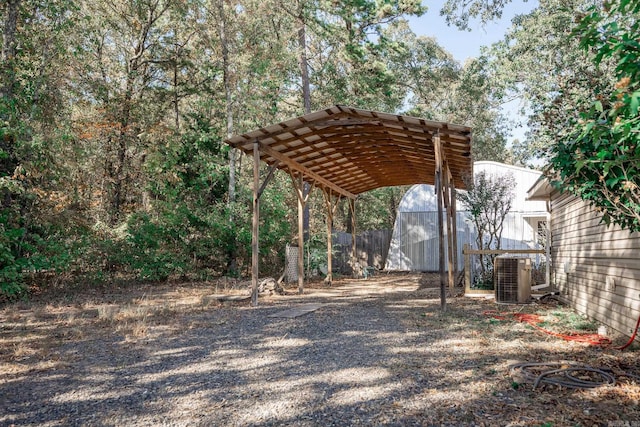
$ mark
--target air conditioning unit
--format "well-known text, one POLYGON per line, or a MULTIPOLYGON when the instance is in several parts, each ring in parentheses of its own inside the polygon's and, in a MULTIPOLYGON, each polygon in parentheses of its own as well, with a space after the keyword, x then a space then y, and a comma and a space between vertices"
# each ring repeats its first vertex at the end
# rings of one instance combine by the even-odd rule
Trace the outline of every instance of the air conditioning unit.
POLYGON ((494 285, 496 302, 501 303, 527 303, 531 296, 531 259, 523 257, 515 257, 512 255, 503 255, 495 258, 494 265, 494 285))

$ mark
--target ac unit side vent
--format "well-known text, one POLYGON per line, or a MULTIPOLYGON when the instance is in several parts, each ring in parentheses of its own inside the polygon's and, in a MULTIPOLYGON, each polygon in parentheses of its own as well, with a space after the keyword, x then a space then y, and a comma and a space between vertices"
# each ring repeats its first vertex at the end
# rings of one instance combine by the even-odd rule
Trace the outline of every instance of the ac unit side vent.
POLYGON ((531 293, 531 262, 529 258, 515 257, 496 257, 494 267, 494 285, 496 302, 503 303, 525 303, 530 299, 531 293))

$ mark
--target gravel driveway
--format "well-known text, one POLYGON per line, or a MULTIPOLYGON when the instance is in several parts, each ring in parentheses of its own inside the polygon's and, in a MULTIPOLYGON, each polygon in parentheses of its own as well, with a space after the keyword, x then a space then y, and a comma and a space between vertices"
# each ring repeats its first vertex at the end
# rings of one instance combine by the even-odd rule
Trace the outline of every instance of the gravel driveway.
MULTIPOLYGON (((54 341, 31 352, 24 348, 6 359, 0 381, 0 425, 191 426, 241 426, 500 425, 539 425, 551 418, 559 426, 558 397, 550 394, 542 402, 532 403, 532 391, 516 390, 506 374, 508 364, 539 352, 554 352, 547 337, 531 343, 520 340, 495 342, 469 328, 469 322, 487 330, 488 323, 478 312, 484 303, 459 299, 447 315, 440 313, 437 289, 417 292, 416 276, 404 276, 376 283, 349 282, 333 289, 309 289, 306 295, 275 297, 262 301, 256 309, 243 304, 212 305, 200 294, 176 304, 153 305, 149 299, 139 299, 126 310, 118 306, 84 303, 70 312, 59 305, 30 318, 5 310, 2 314, 3 333, 11 333, 23 340, 14 344, 25 346, 24 339, 54 341), (269 317, 280 311, 312 302, 320 305, 316 311, 294 318, 269 317)), ((601 422, 638 417, 637 396, 628 418, 614 404, 596 403, 588 396, 573 395, 565 425, 601 422)), ((592 358, 584 347, 565 347, 570 356, 592 358)))

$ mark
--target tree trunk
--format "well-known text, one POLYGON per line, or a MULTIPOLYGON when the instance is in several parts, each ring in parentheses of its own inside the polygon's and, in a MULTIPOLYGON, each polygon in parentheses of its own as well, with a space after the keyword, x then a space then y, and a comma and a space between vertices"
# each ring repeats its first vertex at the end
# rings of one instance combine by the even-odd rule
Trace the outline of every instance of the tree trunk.
POLYGON ((111 187, 109 220, 112 225, 118 222, 121 218, 123 204, 126 197, 127 181, 130 175, 127 157, 132 131, 132 109, 135 103, 140 103, 145 86, 136 88, 136 82, 140 81, 143 85, 147 84, 148 71, 144 56, 147 51, 147 42, 155 23, 167 10, 168 4, 159 9, 159 3, 150 4, 139 31, 136 32, 135 38, 132 42, 132 49, 128 58, 126 70, 126 79, 123 98, 117 108, 116 119, 119 128, 118 133, 115 161, 109 177, 112 183, 111 187))
MULTIPOLYGON (((304 14, 304 0, 299 0, 298 21, 299 65, 300 67, 304 114, 311 114, 311 106, 309 72, 309 67, 307 55, 306 38, 306 24, 304 14)), ((303 225, 303 241, 309 241, 309 222, 310 218, 309 205, 305 203, 303 207, 302 217, 303 225)), ((303 182, 303 197, 306 197, 310 190, 310 186, 307 182, 303 182)), ((303 250, 299 247, 299 257, 303 255, 303 250)))
MULTIPOLYGON (((178 86, 179 82, 178 73, 178 64, 180 53, 180 49, 177 40, 174 45, 174 49, 173 68, 172 73, 173 71, 173 93, 174 97, 173 102, 174 111, 175 129, 176 134, 179 134, 180 124, 179 95, 178 86)), ((177 37, 178 30, 176 28, 174 31, 177 37)))
MULTIPOLYGON (((223 0, 218 0, 217 5, 219 17, 218 33, 220 41, 222 54, 223 76, 223 83, 225 95, 226 131, 227 139, 234 135, 233 109, 232 100, 232 87, 230 67, 228 35, 227 34, 227 22, 223 0)), ((229 151, 229 172, 228 195, 229 217, 229 223, 234 224, 235 220, 232 206, 236 200, 236 186, 237 150, 232 147, 229 151)), ((230 239, 233 239, 227 252, 227 272, 234 272, 237 268, 237 242, 235 238, 235 233, 231 233, 230 239)))
POLYGON ((347 215, 345 216, 344 223, 345 232, 349 234, 351 234, 354 232, 353 227, 353 213, 349 206, 348 201, 347 199, 347 215))
POLYGON ((19 13, 20 0, 7 0, 6 8, 7 8, 3 31, 3 42, 1 55, 2 71, 2 80, 4 83, 0 89, 2 96, 9 105, 13 99, 15 82, 15 69, 16 39, 17 23, 19 13))
MULTIPOLYGON (((110 178, 113 183, 112 188, 109 218, 112 225, 116 224, 120 220, 124 194, 125 179, 127 172, 127 159, 128 137, 128 128, 130 124, 131 107, 134 79, 133 74, 133 70, 130 70, 127 79, 125 96, 122 105, 118 125, 119 125, 116 157, 114 166, 112 170, 110 178)), ((138 70, 136 65, 134 70, 138 70)))
MULTIPOLYGON (((223 0, 218 0, 217 4, 219 16, 219 24, 218 29, 221 47, 223 71, 223 83, 225 95, 226 131, 227 138, 233 136, 234 132, 231 74, 230 72, 229 47, 227 33, 227 23, 223 0)), ((229 203, 235 202, 236 196, 236 150, 232 148, 229 153, 229 176, 228 197, 229 203)))
POLYGON ((299 6, 300 8, 298 12, 298 32, 299 54, 299 63, 301 74, 301 80, 303 100, 304 114, 309 114, 311 111, 310 84, 306 42, 306 24, 304 16, 304 1, 300 0, 299 6))

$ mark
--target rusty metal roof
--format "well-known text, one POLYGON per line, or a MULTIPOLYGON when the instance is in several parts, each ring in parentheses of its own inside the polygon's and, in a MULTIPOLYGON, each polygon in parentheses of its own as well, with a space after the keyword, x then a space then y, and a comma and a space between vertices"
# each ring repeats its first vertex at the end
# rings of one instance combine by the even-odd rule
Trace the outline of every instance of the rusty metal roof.
POLYGON ((471 143, 471 131, 470 127, 406 116, 383 113, 338 105, 229 138, 224 142, 249 154, 253 153, 255 143, 259 143, 260 159, 270 165, 304 175, 304 179, 320 188, 333 189, 349 197, 371 190, 382 187, 423 183, 434 184, 436 164, 433 137, 439 133, 446 163, 451 171, 451 178, 456 188, 465 188, 463 178, 472 174, 471 143))

